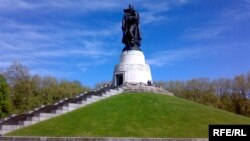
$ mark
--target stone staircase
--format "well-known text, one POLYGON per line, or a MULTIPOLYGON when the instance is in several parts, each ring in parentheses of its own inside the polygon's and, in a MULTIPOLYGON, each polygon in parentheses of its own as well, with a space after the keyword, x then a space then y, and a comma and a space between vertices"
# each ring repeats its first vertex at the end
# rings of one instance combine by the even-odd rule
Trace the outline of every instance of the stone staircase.
POLYGON ((60 115, 74 110, 95 102, 123 92, 123 88, 121 87, 118 87, 114 88, 104 88, 89 92, 86 92, 75 97, 71 98, 67 98, 58 102, 59 103, 55 103, 52 105, 42 106, 39 108, 37 108, 24 114, 17 115, 13 115, 0 121, 0 135, 3 135, 15 130, 43 121, 60 115))

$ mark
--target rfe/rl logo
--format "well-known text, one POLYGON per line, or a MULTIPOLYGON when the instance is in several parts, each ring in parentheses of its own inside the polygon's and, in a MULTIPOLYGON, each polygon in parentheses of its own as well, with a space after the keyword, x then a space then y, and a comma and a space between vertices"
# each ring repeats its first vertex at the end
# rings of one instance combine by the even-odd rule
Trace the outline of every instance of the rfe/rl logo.
POLYGON ((213 136, 223 136, 225 133, 225 136, 247 136, 247 134, 245 134, 243 129, 213 129, 213 136))
POLYGON ((250 141, 250 125, 209 125, 209 141, 218 141, 227 140, 244 141, 250 141))

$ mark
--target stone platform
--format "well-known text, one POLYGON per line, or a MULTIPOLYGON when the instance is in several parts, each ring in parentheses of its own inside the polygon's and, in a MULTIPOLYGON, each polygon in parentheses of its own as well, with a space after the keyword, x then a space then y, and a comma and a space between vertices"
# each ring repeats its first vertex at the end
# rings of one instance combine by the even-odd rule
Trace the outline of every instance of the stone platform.
POLYGON ((153 86, 150 86, 144 83, 126 83, 121 86, 124 91, 127 92, 150 92, 160 94, 165 94, 173 96, 174 94, 162 88, 158 87, 151 85, 153 86))

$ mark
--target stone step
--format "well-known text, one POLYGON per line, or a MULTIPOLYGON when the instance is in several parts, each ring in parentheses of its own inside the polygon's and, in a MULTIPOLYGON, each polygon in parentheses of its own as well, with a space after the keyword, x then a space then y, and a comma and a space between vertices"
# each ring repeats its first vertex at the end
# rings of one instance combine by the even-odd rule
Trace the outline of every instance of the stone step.
POLYGON ((112 89, 110 90, 105 93, 104 94, 105 97, 107 97, 111 96, 116 95, 123 92, 123 90, 114 90, 112 89))
MULTIPOLYGON (((29 117, 25 120, 28 121, 41 121, 51 118, 49 117, 39 117, 33 116, 35 117, 29 117)), ((54 113, 53 112, 53 114, 54 114, 54 113)))
POLYGON ((27 126, 33 124, 34 124, 40 121, 41 120, 37 121, 39 120, 35 121, 31 120, 32 121, 26 120, 24 121, 19 121, 18 124, 19 125, 27 126))
POLYGON ((113 92, 114 93, 118 92, 118 90, 112 89, 110 89, 109 92, 113 92))
POLYGON ((108 94, 111 95, 111 96, 116 94, 116 93, 108 91, 104 94, 108 94))
POLYGON ((2 130, 15 130, 20 128, 24 126, 21 125, 1 125, 0 128, 2 130))
POLYGON ((1 125, 0 128, 0 135, 6 134, 13 131, 21 128, 25 126, 23 125, 1 125))
POLYGON ((92 103, 97 102, 93 99, 87 99, 87 104, 86 102, 87 105, 92 103))
POLYGON ((80 100, 82 101, 77 101, 77 102, 80 106, 81 107, 86 105, 87 104, 86 100, 80 100))
POLYGON ((6 129, 7 130, 4 129, 2 130, 0 130, 0 135, 6 134, 15 130, 17 129, 10 130, 8 130, 6 129))
POLYGON ((9 130, 0 130, 0 135, 1 135, 11 132, 9 130))
POLYGON ((80 107, 80 104, 76 103, 68 103, 63 106, 67 106, 71 108, 76 108, 80 107))
POLYGON ((112 95, 116 95, 117 93, 118 92, 111 91, 107 92, 112 95))
POLYGON ((36 113, 35 116, 31 117, 27 117, 26 120, 29 121, 42 121, 56 116, 60 114, 52 113, 36 113))
POLYGON ((107 93, 109 94, 105 93, 103 96, 104 98, 108 98, 109 97, 113 95, 111 94, 107 93))
POLYGON ((62 111, 67 112, 77 109, 76 107, 62 106, 61 106, 56 109, 58 110, 64 110, 62 111))
POLYGON ((94 95, 90 98, 97 100, 95 101, 100 101, 98 100, 102 99, 102 96, 98 96, 94 95))
POLYGON ((86 99, 86 100, 88 104, 91 103, 98 101, 104 98, 103 96, 97 96, 93 95, 93 96, 86 99))
POLYGON ((36 112, 35 117, 52 117, 57 116, 53 113, 37 113, 36 112))
POLYGON ((91 98, 87 98, 86 100, 88 105, 89 104, 97 101, 97 99, 95 98, 89 97, 91 98))
POLYGON ((68 112, 68 110, 64 110, 56 109, 57 110, 52 110, 52 114, 53 113, 59 114, 57 115, 63 114, 68 112))
POLYGON ((25 121, 41 121, 46 119, 46 117, 27 117, 25 121))

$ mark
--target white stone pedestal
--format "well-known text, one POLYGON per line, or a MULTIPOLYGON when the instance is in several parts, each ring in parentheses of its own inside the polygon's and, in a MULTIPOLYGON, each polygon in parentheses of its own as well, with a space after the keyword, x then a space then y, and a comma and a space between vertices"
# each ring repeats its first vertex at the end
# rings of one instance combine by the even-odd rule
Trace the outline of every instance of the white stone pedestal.
POLYGON ((149 65, 145 63, 145 58, 143 52, 135 50, 130 50, 128 51, 123 51, 120 57, 120 64, 116 65, 114 71, 112 84, 115 86, 117 86, 126 83, 142 83, 140 82, 147 84, 148 80, 152 81, 151 73, 149 65))

